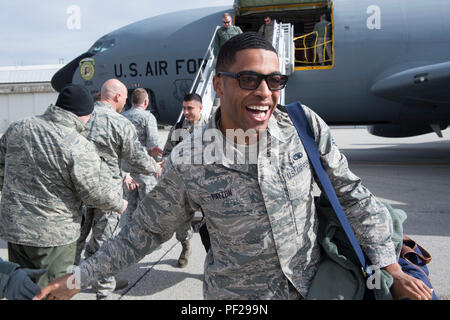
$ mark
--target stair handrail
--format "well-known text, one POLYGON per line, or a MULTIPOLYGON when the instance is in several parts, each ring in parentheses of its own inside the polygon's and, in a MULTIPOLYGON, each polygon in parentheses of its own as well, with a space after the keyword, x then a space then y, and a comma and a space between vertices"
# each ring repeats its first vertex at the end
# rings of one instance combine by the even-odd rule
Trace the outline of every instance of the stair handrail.
MULTIPOLYGON (((274 32, 273 36, 272 43, 278 54, 279 60, 280 69, 280 73, 290 75, 294 72, 294 66, 295 54, 293 42, 293 26, 288 23, 278 23, 274 22, 274 32)), ((280 94, 280 98, 279 103, 283 105, 285 102, 285 90, 283 89, 280 94)))
MULTIPOLYGON (((211 90, 212 84, 212 79, 215 75, 215 71, 214 69, 216 57, 213 50, 214 42, 217 32, 220 28, 218 25, 215 29, 212 37, 207 48, 202 61, 202 65, 200 66, 192 85, 189 93, 195 93, 199 94, 202 98, 203 102, 203 108, 202 113, 209 116, 212 108, 212 104, 210 105, 208 104, 212 101, 205 101, 205 95, 208 93, 212 93, 210 89, 208 92, 208 83, 211 90)), ((177 120, 177 123, 181 121, 183 117, 183 110, 181 110, 180 114, 177 120)))
POLYGON ((293 38, 294 44, 298 40, 303 39, 303 48, 299 48, 295 47, 294 51, 304 51, 305 60, 299 60, 295 59, 295 62, 306 64, 312 64, 319 63, 332 62, 333 57, 325 58, 326 47, 329 43, 333 47, 333 38, 327 39, 328 30, 328 26, 331 26, 331 23, 329 23, 325 28, 324 43, 317 45, 318 39, 318 32, 314 31, 303 35, 293 38), (311 37, 311 39, 314 35, 314 44, 311 48, 306 46, 306 38, 311 37), (307 50, 313 49, 314 53, 314 57, 313 61, 309 61, 307 54, 307 50), (323 57, 322 61, 316 61, 317 55, 317 50, 323 50, 323 57))

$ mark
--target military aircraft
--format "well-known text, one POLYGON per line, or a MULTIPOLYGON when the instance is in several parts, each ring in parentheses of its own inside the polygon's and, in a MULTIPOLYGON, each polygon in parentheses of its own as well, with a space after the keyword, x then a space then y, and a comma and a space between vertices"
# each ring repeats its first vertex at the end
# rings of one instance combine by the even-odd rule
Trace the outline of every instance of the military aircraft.
POLYGON ((195 9, 156 16, 131 24, 103 36, 87 51, 61 69, 52 79, 52 85, 58 91, 67 83, 85 84, 93 92, 98 91, 105 80, 115 77, 126 84, 130 91, 138 87, 147 88, 151 102, 151 109, 160 123, 169 124, 176 122, 180 114, 182 97, 190 90, 196 74, 204 65, 204 56, 217 26, 222 24, 222 14, 227 11, 234 15, 234 23, 244 31, 257 31, 267 15, 278 21, 291 23, 294 31, 295 55, 295 67, 290 77, 285 94, 285 102, 300 101, 313 109, 330 125, 367 125, 372 134, 388 137, 405 137, 435 132, 439 135, 450 123, 450 7, 449 0, 299 0, 295 1, 259 1, 261 5, 255 6, 258 1, 235 1, 234 6, 195 9), (318 62, 316 52, 322 48, 317 46, 317 35, 312 30, 322 14, 326 14, 332 36, 327 39, 332 47, 332 54, 318 62), (251 3, 245 7, 244 2, 251 3))

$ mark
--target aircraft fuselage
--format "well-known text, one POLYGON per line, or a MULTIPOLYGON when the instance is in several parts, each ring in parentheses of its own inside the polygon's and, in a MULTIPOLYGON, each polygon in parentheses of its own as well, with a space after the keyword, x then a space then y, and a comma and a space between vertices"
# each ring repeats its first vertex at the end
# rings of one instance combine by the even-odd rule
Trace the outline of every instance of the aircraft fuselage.
MULTIPOLYGON (((450 121, 450 91, 445 89, 450 77, 440 66, 446 67, 449 61, 450 43, 450 2, 442 0, 421 1, 417 0, 369 0, 334 0, 332 5, 333 41, 334 59, 332 65, 322 68, 298 68, 290 77, 286 92, 286 102, 300 101, 314 109, 328 124, 400 124, 409 121, 414 124, 425 125, 436 123, 447 125, 450 121), (419 70, 424 72, 425 80, 421 79, 419 70), (443 75, 438 80, 435 69, 443 75), (416 76, 424 81, 417 81, 416 76)), ((105 80, 112 78, 120 79, 131 91, 140 86, 150 91, 153 110, 161 123, 173 124, 180 114, 183 96, 191 87, 195 76, 202 64, 205 51, 224 12, 234 12, 231 7, 197 9, 163 15, 143 20, 112 32, 101 39, 105 47, 100 44, 91 54, 92 65, 78 66, 72 78, 72 82, 86 85, 92 92, 99 91, 105 80)))

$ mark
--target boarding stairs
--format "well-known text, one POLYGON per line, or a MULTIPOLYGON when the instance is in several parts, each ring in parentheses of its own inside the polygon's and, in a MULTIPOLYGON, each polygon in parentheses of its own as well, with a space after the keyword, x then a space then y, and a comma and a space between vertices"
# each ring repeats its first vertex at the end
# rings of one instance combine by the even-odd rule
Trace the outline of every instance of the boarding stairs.
MULTIPOLYGON (((203 65, 197 73, 189 93, 197 93, 202 97, 203 105, 202 114, 207 117, 211 116, 218 107, 220 102, 214 90, 213 84, 213 80, 215 73, 216 57, 213 51, 214 39, 219 27, 216 27, 203 59, 203 65)), ((280 72, 289 76, 294 72, 295 62, 295 49, 293 40, 294 36, 294 32, 293 25, 288 23, 279 23, 275 21, 272 43, 278 53, 280 68, 280 72)), ((279 104, 285 105, 285 89, 283 89, 280 95, 279 104)), ((183 121, 183 110, 181 112, 177 122, 183 121)))
MULTIPOLYGON (((280 73, 290 76, 294 72, 295 68, 295 48, 293 40, 294 36, 294 29, 292 24, 288 23, 279 23, 275 21, 274 24, 274 29, 272 43, 278 54, 280 69, 280 73)), ((285 105, 285 94, 286 88, 281 91, 279 104, 285 105)))
MULTIPOLYGON (((220 102, 216 98, 216 94, 214 90, 213 84, 213 80, 215 73, 215 68, 216 58, 213 52, 214 47, 214 39, 219 27, 217 26, 210 41, 207 49, 203 58, 203 62, 202 67, 200 67, 197 73, 190 90, 189 93, 196 93, 202 97, 202 105, 203 103, 202 115, 208 117, 213 113, 218 106, 220 102)), ((183 111, 182 109, 177 123, 184 120, 183 111)))

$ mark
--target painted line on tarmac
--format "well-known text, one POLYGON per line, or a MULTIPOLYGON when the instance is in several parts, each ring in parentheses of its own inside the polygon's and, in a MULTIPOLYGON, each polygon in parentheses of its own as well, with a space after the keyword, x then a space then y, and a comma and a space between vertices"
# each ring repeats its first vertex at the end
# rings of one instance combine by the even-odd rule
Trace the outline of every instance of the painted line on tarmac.
POLYGON ((149 268, 145 271, 143 275, 136 280, 129 288, 127 288, 125 292, 120 295, 119 300, 126 295, 149 273, 153 269, 155 265, 159 264, 159 263, 178 243, 178 241, 177 241, 160 257, 158 261, 157 261, 149 268))

